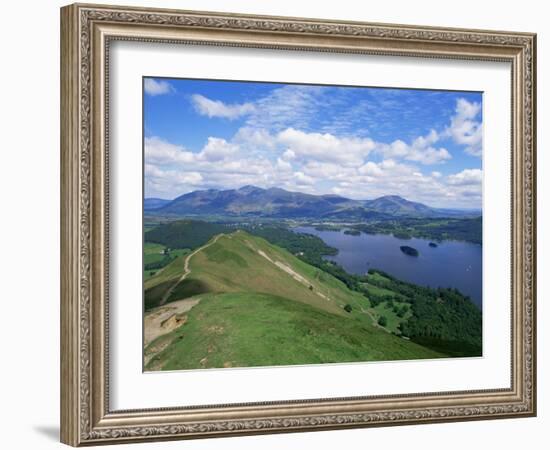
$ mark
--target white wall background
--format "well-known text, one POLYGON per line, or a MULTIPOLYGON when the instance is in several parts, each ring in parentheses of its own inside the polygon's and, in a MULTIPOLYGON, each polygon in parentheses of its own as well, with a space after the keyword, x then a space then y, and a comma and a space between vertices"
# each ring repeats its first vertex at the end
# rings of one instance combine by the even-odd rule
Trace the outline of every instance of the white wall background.
MULTIPOLYGON (((0 128, 2 135, 0 151, 0 183, 1 203, 0 236, 2 240, 0 263, 1 288, 0 409, 3 448, 58 449, 59 385, 59 54, 59 7, 65 3, 55 0, 12 2, 2 7, 1 46, 3 68, 0 72, 0 128)), ((545 80, 550 78, 548 16, 544 1, 526 0, 521 2, 465 0, 460 2, 389 0, 381 2, 270 0, 179 0, 147 1, 133 0, 126 4, 149 6, 397 23, 530 31, 539 33, 538 46, 539 199, 550 189, 550 181, 543 175, 550 165, 548 153, 543 150, 549 145, 545 125, 550 120, 549 91, 545 80)), ((139 449, 250 449, 359 448, 455 449, 478 448, 487 444, 499 449, 530 448, 545 448, 543 442, 550 427, 547 346, 550 335, 544 321, 550 310, 545 303, 549 286, 544 280, 549 265, 542 255, 550 251, 548 235, 549 217, 548 208, 539 200, 539 358, 539 414, 537 418, 340 431, 150 444, 141 444, 139 449)))

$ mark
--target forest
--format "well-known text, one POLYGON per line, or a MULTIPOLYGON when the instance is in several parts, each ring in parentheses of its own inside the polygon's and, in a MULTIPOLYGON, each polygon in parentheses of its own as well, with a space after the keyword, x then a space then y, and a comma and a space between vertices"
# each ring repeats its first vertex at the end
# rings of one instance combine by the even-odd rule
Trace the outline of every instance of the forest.
MULTIPOLYGON (((482 313, 469 298, 453 288, 442 288, 434 289, 417 285, 399 280, 384 272, 371 268, 367 278, 369 283, 380 288, 391 290, 400 296, 396 299, 405 299, 411 306, 413 314, 408 320, 400 325, 400 330, 403 335, 429 346, 436 347, 451 343, 467 343, 469 348, 473 348, 481 355, 482 325, 482 313)), ((377 299, 367 290, 367 294, 371 301, 377 299)), ((379 301, 388 301, 388 297, 377 300, 379 301)))
POLYGON ((145 232, 145 241, 148 242, 162 244, 168 248, 177 249, 194 249, 203 245, 213 236, 220 233, 227 232, 229 229, 227 225, 195 220, 180 220, 163 223, 150 230, 145 232))
POLYGON ((470 242, 478 244, 482 244, 482 217, 475 218, 447 218, 443 219, 421 218, 402 218, 394 220, 380 221, 354 225, 350 226, 350 228, 366 233, 375 234, 379 233, 384 234, 392 234, 396 237, 406 239, 412 237, 430 239, 438 241, 445 240, 456 240, 470 242))

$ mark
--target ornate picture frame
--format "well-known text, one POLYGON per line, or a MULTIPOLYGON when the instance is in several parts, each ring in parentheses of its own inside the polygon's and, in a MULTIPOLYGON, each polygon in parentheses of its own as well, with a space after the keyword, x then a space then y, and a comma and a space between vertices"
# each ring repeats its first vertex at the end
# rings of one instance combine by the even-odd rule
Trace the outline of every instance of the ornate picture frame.
POLYGON ((144 441, 318 430, 536 416, 536 102, 536 35, 528 33, 441 28, 218 13, 75 4, 61 8, 61 396, 61 441, 74 446, 144 441), (217 405, 117 411, 110 408, 109 365, 109 146, 109 49, 114 41, 128 41, 323 52, 452 59, 468 61, 503 61, 511 64, 512 135, 511 212, 511 386, 505 389, 401 394, 397 395, 282 401, 217 405))

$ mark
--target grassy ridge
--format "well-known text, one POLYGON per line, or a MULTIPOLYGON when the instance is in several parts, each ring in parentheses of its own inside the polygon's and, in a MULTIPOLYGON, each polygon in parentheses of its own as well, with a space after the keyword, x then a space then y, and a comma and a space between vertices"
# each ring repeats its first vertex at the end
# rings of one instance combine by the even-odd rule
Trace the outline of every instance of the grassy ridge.
MULTIPOLYGON (((205 293, 246 292, 256 292, 276 295, 302 302, 336 314, 347 314, 342 310, 346 304, 351 303, 358 312, 360 303, 368 307, 368 301, 361 294, 348 290, 342 282, 302 261, 287 251, 274 246, 262 239, 243 232, 235 232, 220 237, 217 242, 207 246, 202 250, 191 257, 189 264, 190 273, 184 281, 180 282, 167 299, 170 302, 205 293), (289 268, 301 278, 301 282, 276 265, 275 261, 289 268)), ((145 282, 145 305, 147 310, 158 305, 163 296, 179 279, 183 273, 185 257, 178 258, 145 282)))
MULTIPOLYGON (((468 297, 453 289, 433 289, 404 282, 377 270, 369 270, 368 276, 350 274, 337 264, 323 259, 323 255, 330 254, 331 248, 318 238, 310 235, 300 235, 310 238, 305 243, 304 250, 300 251, 301 240, 297 240, 292 237, 293 231, 280 227, 271 227, 251 228, 252 233, 261 233, 268 241, 297 253, 300 259, 317 268, 324 274, 329 274, 341 281, 352 291, 367 297, 370 308, 363 306, 376 320, 381 319, 379 323, 391 332, 408 337, 434 349, 447 349, 455 356, 480 356, 482 349, 482 320, 481 313, 468 297), (405 305, 408 305, 406 312, 402 311, 405 305)), ((482 223, 477 219, 463 219, 475 223, 482 223)))
POLYGON ((165 293, 182 275, 184 265, 185 255, 183 255, 178 257, 161 270, 157 271, 153 276, 145 279, 144 284, 144 295, 145 311, 147 311, 154 307, 158 306, 160 301, 165 293))
MULTIPOLYGON (((200 302, 189 311, 184 325, 152 342, 146 351, 156 348, 163 348, 149 363, 148 369, 190 369, 194 368, 281 365, 429 358, 444 357, 444 353, 434 351, 394 335, 375 324, 376 317, 369 313, 370 302, 363 294, 351 290, 340 280, 258 237, 239 230, 212 239, 188 260, 189 274, 176 287, 168 298, 168 302, 189 298, 200 298, 200 302)), ((153 307, 182 275, 185 261, 180 258, 146 282, 146 307, 153 307)), ((389 326, 396 328, 395 321, 390 321, 389 326)))
POLYGON ((160 367, 165 370, 207 368, 262 366, 364 361, 399 360, 443 357, 441 353, 430 350, 382 331, 368 324, 324 311, 302 303, 271 295, 253 293, 207 294, 188 314, 188 322, 161 340, 169 339, 171 343, 150 362, 150 366, 160 367))
MULTIPOLYGON (((300 254, 305 261, 316 261, 321 260, 323 256, 332 255, 338 255, 338 249, 328 246, 322 239, 314 235, 302 233, 295 233, 283 226, 269 225, 249 225, 244 229, 249 233, 262 238, 277 246, 285 249, 295 255, 300 254)), ((333 229, 333 226, 318 226, 317 229, 322 228, 333 229)))
MULTIPOLYGON (((150 362, 150 369, 185 369, 215 367, 308 364, 327 362, 368 361, 478 355, 477 319, 462 315, 464 300, 449 290, 436 291, 401 282, 382 272, 374 271, 362 277, 341 273, 339 266, 329 267, 335 276, 323 269, 326 263, 317 253, 322 253, 314 241, 306 243, 315 262, 309 263, 302 251, 292 252, 243 231, 235 231, 214 237, 211 228, 193 243, 203 242, 192 254, 179 257, 145 282, 145 311, 156 307, 169 290, 168 303, 192 297, 201 300, 188 314, 185 323, 169 334, 150 344, 150 348, 162 348, 150 362), (466 345, 461 346, 458 338, 469 331, 474 338, 466 345), (181 282, 186 260, 190 271, 181 282), (396 336, 401 333, 413 339, 409 340, 396 336), (321 267, 313 265, 319 258, 321 267)), ((182 221, 177 227, 187 227, 191 221, 182 221)), ((194 230, 199 229, 198 222, 192 224, 194 230)))
MULTIPOLYGON (((368 300, 360 294, 347 289, 343 283, 318 269, 313 267, 286 251, 270 244, 262 239, 240 231, 228 235, 224 235, 214 244, 193 256, 189 264, 191 272, 186 281, 202 282, 207 287, 207 291, 220 293, 231 292, 252 292, 270 294, 302 302, 338 315, 347 315, 343 310, 345 305, 351 303, 358 313, 360 305, 368 306, 368 300), (285 267, 293 271, 301 281, 300 281, 280 267, 285 267)), ((175 292, 168 301, 181 299, 175 292)))

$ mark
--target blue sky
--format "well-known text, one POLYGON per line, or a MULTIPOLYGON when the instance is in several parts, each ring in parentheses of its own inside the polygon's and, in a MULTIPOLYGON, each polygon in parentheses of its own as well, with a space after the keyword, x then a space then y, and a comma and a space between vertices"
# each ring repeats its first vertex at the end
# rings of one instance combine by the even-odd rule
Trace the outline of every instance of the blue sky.
POLYGON ((144 78, 145 197, 171 198, 198 189, 229 189, 251 184, 263 187, 281 187, 285 189, 316 194, 337 194, 358 199, 369 199, 384 195, 397 195, 434 206, 481 208, 482 154, 482 93, 358 87, 320 86, 290 84, 178 79, 144 78))

